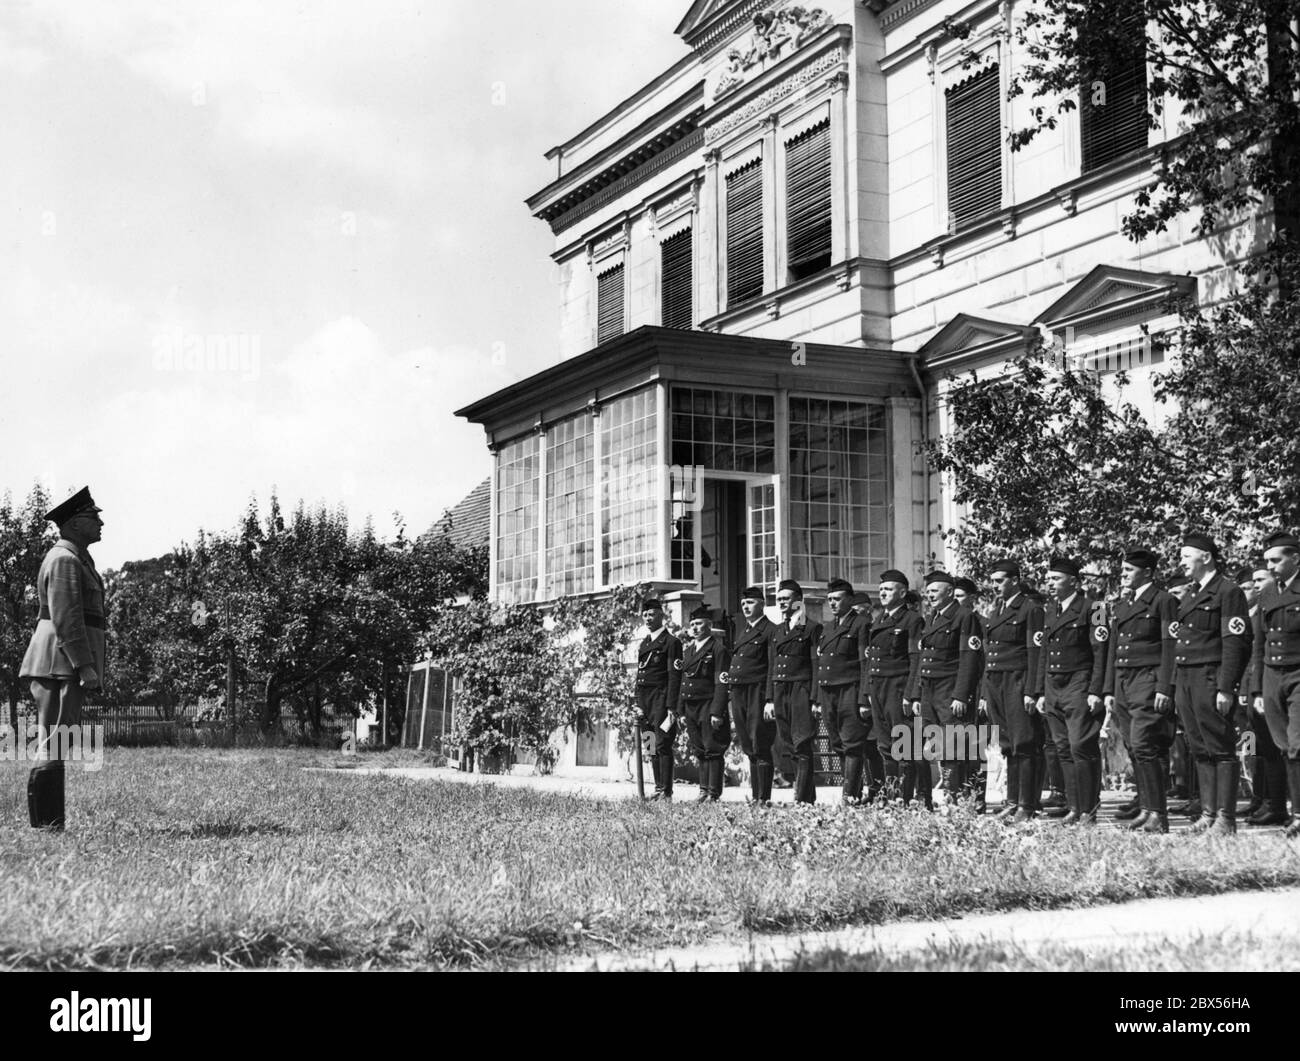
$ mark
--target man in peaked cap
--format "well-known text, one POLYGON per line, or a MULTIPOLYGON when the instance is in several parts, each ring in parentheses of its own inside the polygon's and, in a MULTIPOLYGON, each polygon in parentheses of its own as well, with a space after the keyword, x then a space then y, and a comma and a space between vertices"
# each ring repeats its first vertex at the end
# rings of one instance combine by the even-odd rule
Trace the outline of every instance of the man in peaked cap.
POLYGON ((774 771, 773 748, 776 732, 775 711, 771 698, 772 635, 777 627, 763 615, 766 595, 762 587, 750 586, 741 592, 741 608, 744 624, 734 638, 729 669, 720 676, 728 687, 733 721, 741 746, 749 761, 752 803, 763 804, 770 803, 774 771))
POLYGON ((1288 839, 1300 838, 1300 537, 1280 531, 1264 541, 1265 560, 1274 579, 1261 590, 1259 611, 1255 619, 1253 708, 1263 711, 1271 738, 1286 758, 1286 772, 1292 800, 1292 818, 1286 833, 1288 839))
POLYGON ((1138 547, 1125 553, 1121 569, 1121 585, 1125 595, 1116 605, 1110 623, 1110 645, 1104 682, 1105 702, 1133 764, 1140 807, 1129 829, 1163 833, 1168 831, 1167 783, 1169 756, 1175 733, 1173 678, 1177 600, 1153 580, 1159 561, 1152 551, 1138 547))
POLYGON ((1043 724, 1028 693, 1029 676, 1034 673, 1043 636, 1043 607, 1024 592, 1019 563, 1008 558, 994 564, 989 575, 998 599, 985 624, 986 667, 983 690, 988 715, 998 730, 999 745, 1006 763, 1007 797, 999 819, 1005 824, 1029 821, 1038 812, 1042 780, 1038 773, 1038 754, 1043 738, 1043 724))
POLYGON ((816 648, 821 639, 822 625, 808 621, 803 608, 803 590, 796 580, 784 580, 778 585, 777 600, 783 619, 772 634, 771 688, 767 698, 773 703, 777 725, 783 741, 791 748, 795 762, 794 801, 800 803, 813 803, 816 799, 813 753, 818 724, 812 710, 816 664, 816 648))
POLYGON ((1180 562, 1192 585, 1176 613, 1175 700, 1196 764, 1203 815, 1191 831, 1235 834, 1239 765, 1236 755, 1236 727, 1233 716, 1239 685, 1246 668, 1252 645, 1249 609, 1240 588, 1218 570, 1218 549, 1210 537, 1193 533, 1183 539, 1180 562))
POLYGON ((910 757, 903 759, 902 767, 894 751, 895 734, 901 726, 906 733, 910 713, 906 704, 906 689, 923 622, 919 614, 904 606, 909 580, 901 571, 890 569, 881 573, 878 593, 881 609, 867 631, 868 641, 860 700, 871 708, 874 740, 883 771, 882 783, 887 799, 901 795, 908 800, 915 791, 916 762, 910 757))
POLYGON ((28 679, 37 708, 38 738, 37 765, 32 769, 28 786, 29 818, 33 827, 63 830, 65 823, 65 763, 59 727, 79 725, 86 694, 101 688, 105 664, 105 605, 103 584, 87 548, 102 537, 103 521, 87 486, 45 515, 59 527, 59 539, 43 559, 36 583, 40 611, 38 623, 20 666, 20 678, 28 679))
MULTIPOLYGON (((976 771, 978 755, 968 735, 974 731, 979 674, 983 668, 984 649, 974 613, 956 603, 954 577, 942 571, 933 571, 925 577, 925 587, 932 611, 919 634, 912 672, 909 676, 908 695, 914 717, 921 719, 925 727, 942 727, 942 768, 949 798, 954 804, 960 795, 969 792, 969 782, 976 771)), ((916 771, 922 800, 930 808, 930 776, 927 762, 922 762, 916 771)))
POLYGON ((731 732, 727 688, 721 677, 728 668, 730 658, 724 640, 713 633, 712 612, 702 603, 691 614, 681 660, 680 710, 685 717, 692 750, 700 764, 701 775, 699 801, 721 799, 724 783, 724 756, 731 743, 731 732))
POLYGON ((1079 565, 1067 558, 1057 558, 1049 563, 1048 580, 1051 595, 1045 611, 1043 637, 1034 684, 1030 694, 1046 721, 1064 775, 1068 812, 1061 822, 1066 825, 1095 825, 1101 790, 1101 758, 1099 737, 1104 715, 1102 696, 1109 629, 1095 620, 1094 602, 1081 591, 1079 565))
POLYGON ((666 629, 661 602, 653 598, 644 598, 640 605, 641 616, 649 632, 639 643, 636 694, 643 728, 653 735, 653 752, 651 757, 655 786, 654 800, 671 801, 673 794, 674 755, 673 747, 678 731, 677 703, 680 683, 681 642, 666 629))
POLYGON ((845 580, 836 578, 827 584, 827 598, 833 618, 832 622, 824 624, 818 646, 818 664, 817 677, 820 700, 833 752, 843 759, 842 801, 847 804, 855 804, 861 801, 866 750, 871 737, 869 710, 863 710, 860 703, 861 664, 866 647, 870 622, 852 608, 853 586, 845 580))

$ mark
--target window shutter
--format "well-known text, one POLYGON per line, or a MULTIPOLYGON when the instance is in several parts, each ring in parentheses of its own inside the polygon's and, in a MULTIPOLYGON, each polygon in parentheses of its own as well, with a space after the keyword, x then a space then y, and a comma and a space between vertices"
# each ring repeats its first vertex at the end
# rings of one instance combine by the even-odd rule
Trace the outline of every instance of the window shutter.
POLYGON ((1129 54, 1116 58, 1111 69, 1085 78, 1080 103, 1080 119, 1082 170, 1086 172, 1102 167, 1130 152, 1147 147, 1148 135, 1145 31, 1137 17, 1132 17, 1132 33, 1125 38, 1133 43, 1129 54), (1099 82, 1105 88, 1105 103, 1093 104, 1093 82, 1099 82))
POLYGON ((831 265, 831 244, 832 240, 830 127, 827 122, 805 132, 786 144, 786 162, 787 266, 795 281, 831 265))
POLYGON ((624 266, 620 264, 597 276, 597 345, 624 334, 624 266))
POLYGON ((726 177, 727 239, 727 287, 728 305, 733 306, 761 295, 764 281, 762 177, 762 163, 760 158, 726 177))
POLYGON ((949 213, 958 225, 999 209, 1002 195, 1000 99, 998 65, 993 64, 964 82, 946 90, 946 102, 949 213))
POLYGON ((693 324, 692 230, 688 228, 661 243, 661 325, 668 328, 690 329, 693 324))

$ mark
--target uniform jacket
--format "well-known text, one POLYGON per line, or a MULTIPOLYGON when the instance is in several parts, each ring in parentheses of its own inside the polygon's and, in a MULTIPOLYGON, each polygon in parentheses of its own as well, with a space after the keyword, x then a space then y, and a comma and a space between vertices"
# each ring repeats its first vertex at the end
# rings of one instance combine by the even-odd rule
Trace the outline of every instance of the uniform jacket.
POLYGON ((1178 666, 1218 665, 1217 691, 1234 697, 1245 670, 1251 649, 1251 628, 1248 605, 1241 588, 1217 571, 1205 587, 1196 594, 1189 593, 1177 610, 1175 661, 1178 666))
POLYGON ((921 616, 900 604, 893 612, 881 611, 875 615, 867 631, 868 642, 864 654, 859 702, 862 706, 870 703, 869 680, 875 678, 910 676, 913 669, 920 633, 924 625, 921 616))
POLYGON ((685 700, 712 699, 712 715, 726 714, 729 696, 727 685, 718 679, 728 668, 730 659, 723 639, 713 634, 699 648, 689 636, 682 647, 680 699, 684 711, 685 700))
POLYGON ((1261 695, 1264 666, 1287 667, 1300 665, 1300 574, 1284 590, 1269 582, 1260 593, 1258 612, 1255 617, 1253 663, 1251 678, 1252 695, 1261 695))
POLYGON ((868 620, 853 611, 847 616, 838 621, 834 620, 823 626, 817 649, 818 658, 817 679, 819 686, 836 686, 859 682, 861 678, 861 658, 867 646, 867 638, 870 625, 868 620))
POLYGON ((931 612, 919 634, 912 672, 909 677, 906 695, 909 700, 919 700, 919 681, 923 678, 957 678, 952 698, 969 703, 976 697, 984 652, 978 617, 970 610, 951 600, 944 608, 931 612))
POLYGON ((1037 698, 1044 695, 1047 674, 1069 674, 1085 671, 1089 674, 1088 695, 1102 695, 1106 671, 1106 656, 1110 633, 1103 606, 1080 591, 1075 594, 1068 607, 1063 612, 1059 601, 1049 600, 1044 611, 1043 639, 1032 690, 1026 694, 1037 698))
POLYGON ((793 626, 783 622, 774 626, 771 637, 772 664, 767 695, 769 701, 773 699, 773 685, 777 683, 812 682, 814 676, 817 646, 822 638, 822 625, 807 621, 805 614, 801 612, 799 616, 800 621, 793 626))
POLYGON ((61 538, 43 559, 37 579, 40 618, 21 664, 20 676, 26 678, 71 678, 82 666, 93 665, 104 682, 106 615, 103 583, 88 553, 70 541, 61 538))
POLYGON ((1110 626, 1111 638, 1104 684, 1105 692, 1112 695, 1116 693, 1116 671, 1137 668, 1157 668, 1157 693, 1173 695, 1173 674, 1176 642, 1174 633, 1178 603, 1176 598, 1158 585, 1150 582, 1138 600, 1120 601, 1115 604, 1110 626))
POLYGON ((1044 619, 1043 607, 1021 592, 1009 605, 1000 601, 986 618, 984 639, 986 672, 1024 672, 1031 675, 1036 667, 1044 619))
POLYGON ((648 635, 643 638, 638 647, 637 689, 653 689, 662 688, 666 690, 666 702, 671 706, 677 702, 681 678, 681 670, 675 665, 682 659, 682 643, 666 629, 654 640, 648 635))
POLYGON ((770 687, 770 672, 772 656, 771 643, 777 625, 761 615, 752 626, 742 616, 739 621, 741 627, 734 640, 727 676, 729 685, 762 683, 765 689, 770 687))

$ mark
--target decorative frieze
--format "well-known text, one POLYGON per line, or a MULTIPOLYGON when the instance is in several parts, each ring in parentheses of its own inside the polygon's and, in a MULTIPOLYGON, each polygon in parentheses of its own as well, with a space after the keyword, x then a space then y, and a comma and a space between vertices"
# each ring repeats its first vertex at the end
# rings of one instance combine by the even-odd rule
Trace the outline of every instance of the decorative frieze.
POLYGON ((798 3, 781 8, 770 7, 760 11, 753 18, 753 31, 745 38, 727 51, 727 66, 712 95, 716 99, 737 88, 756 73, 768 68, 796 50, 831 23, 830 15, 822 8, 807 8, 798 3))
POLYGON ((773 105, 844 62, 844 53, 839 49, 835 49, 819 57, 762 93, 747 104, 714 124, 706 127, 704 135, 706 144, 715 142, 736 128, 767 112, 773 105))

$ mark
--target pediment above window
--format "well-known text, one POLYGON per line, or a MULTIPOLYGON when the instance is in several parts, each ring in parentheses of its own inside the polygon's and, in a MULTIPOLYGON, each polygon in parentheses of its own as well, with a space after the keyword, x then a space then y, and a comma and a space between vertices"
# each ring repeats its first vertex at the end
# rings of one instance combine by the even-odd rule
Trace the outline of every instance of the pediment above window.
POLYGON ((956 354, 1001 342, 1022 343, 1032 330, 1022 325, 1017 325, 964 313, 959 313, 921 348, 920 353, 923 361, 930 362, 937 358, 956 354))
POLYGON ((1054 328, 1086 320, 1091 323, 1140 315, 1155 316, 1167 311, 1167 305, 1172 299, 1189 296, 1195 297, 1196 281, 1194 277, 1170 273, 1151 272, 1109 265, 1098 265, 1040 314, 1031 323, 1054 328))

